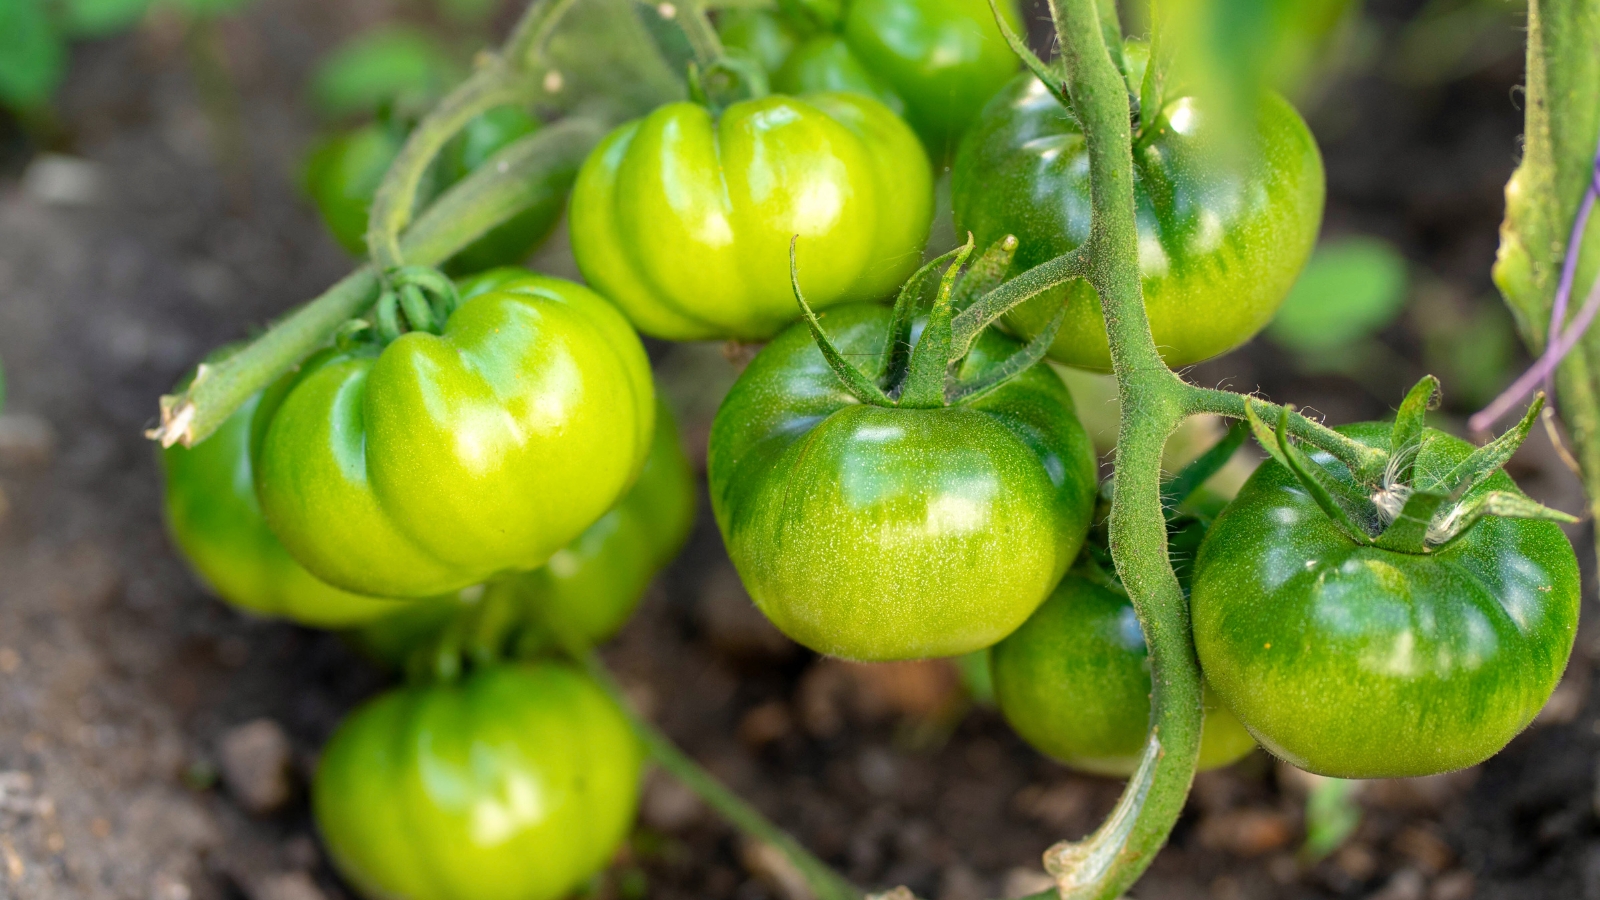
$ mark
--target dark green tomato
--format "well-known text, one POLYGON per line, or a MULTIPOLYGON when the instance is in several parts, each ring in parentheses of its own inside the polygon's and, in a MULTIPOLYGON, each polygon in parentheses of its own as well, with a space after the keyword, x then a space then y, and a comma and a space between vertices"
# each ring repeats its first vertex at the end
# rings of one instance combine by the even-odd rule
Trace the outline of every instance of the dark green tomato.
MULTIPOLYGON (((932 410, 862 406, 843 389, 802 322, 788 329, 757 355, 725 398, 712 427, 708 463, 713 508, 730 555, 756 605, 788 636, 820 653, 869 661, 957 655, 994 644, 1021 624, 1048 594, 1077 553, 1089 524, 1097 482, 1090 439, 1076 417, 1070 395, 1053 371, 1040 365, 972 404, 932 410)), ((876 360, 883 347, 892 310, 878 305, 858 304, 831 309, 821 321, 847 360, 876 360)), ((1009 338, 985 332, 962 367, 963 378, 983 372, 1019 349, 1009 338)))
POLYGON ((284 618, 315 627, 340 628, 372 621, 410 607, 409 603, 346 592, 317 579, 296 562, 267 526, 255 493, 249 450, 250 423, 262 395, 253 395, 209 437, 191 449, 176 445, 162 450, 167 521, 172 537, 196 573, 218 596, 232 605, 258 614, 284 618))
POLYGON ((772 85, 775 90, 796 95, 826 91, 844 91, 872 97, 901 117, 905 115, 905 102, 883 77, 867 69, 842 37, 825 33, 809 39, 792 51, 782 66, 772 74, 772 85))
POLYGON ((569 894, 606 865, 631 828, 637 804, 642 752, 620 710, 590 678, 562 664, 490 666, 456 683, 393 689, 359 708, 346 719, 324 748, 312 790, 313 811, 332 862, 366 897, 412 900, 556 900, 569 894))
MULTIPOLYGON (((906 116, 936 157, 942 157, 979 115, 988 101, 1017 71, 1019 64, 996 24, 988 0, 849 0, 842 28, 843 37, 865 69, 880 75, 906 103, 906 116)), ((1012 30, 1022 31, 1013 1, 1003 0, 997 4, 1012 30)))
MULTIPOLYGON (((1159 128, 1138 143, 1134 152, 1134 187, 1145 305, 1156 342, 1169 366, 1188 365, 1236 348, 1266 325, 1290 289, 1312 248, 1320 227, 1325 187, 1320 153, 1308 128, 1287 100, 1266 93, 1259 104, 1257 132, 1244 161, 1222 161, 1203 102, 1185 96, 1165 105, 1159 128)), ((1012 271, 1018 273, 1075 248, 1087 238, 1090 226, 1089 164, 1083 136, 1075 121, 1037 79, 1025 74, 995 96, 963 142, 953 167, 952 198, 958 233, 973 232, 980 248, 1010 233, 1020 239, 1012 271)), ((1061 362, 1089 369, 1110 370, 1110 358, 1099 301, 1086 282, 1079 280, 1028 302, 1008 316, 1008 325, 1022 335, 1033 336, 1051 319, 1065 297, 1069 312, 1049 354, 1061 362)))
POLYGON ((801 40, 796 32, 784 19, 766 10, 731 8, 720 11, 717 21, 717 29, 725 49, 739 54, 759 64, 767 73, 776 72, 801 40))
POLYGON ((908 127, 881 104, 852 93, 823 93, 800 98, 778 95, 736 103, 717 116, 693 102, 671 103, 612 132, 583 164, 573 193, 570 222, 573 254, 588 283, 622 308, 641 331, 667 340, 768 339, 799 315, 790 284, 790 243, 797 236, 798 281, 813 308, 889 296, 919 265, 932 214, 932 178, 928 160, 908 127))
MULTIPOLYGON (((331 233, 348 252, 365 256, 368 211, 384 176, 405 142, 404 130, 390 124, 373 123, 325 139, 314 148, 305 168, 305 187, 331 233)), ((473 119, 444 149, 419 190, 419 206, 462 179, 505 146, 539 129, 539 121, 519 108, 504 105, 473 119)), ((465 273, 522 262, 548 235, 561 215, 561 200, 557 198, 529 208, 476 240, 445 264, 451 273, 465 273)))
MULTIPOLYGON (((654 441, 638 479, 620 502, 566 547, 556 552, 546 565, 530 573, 500 577, 487 585, 482 602, 506 601, 531 608, 590 645, 611 639, 633 613, 655 575, 679 554, 693 526, 696 500, 695 475, 683 451, 676 423, 664 404, 658 404, 654 441)), ((447 598, 435 601, 421 601, 360 629, 352 639, 369 656, 391 667, 400 668, 410 653, 441 632, 464 608, 459 598, 447 598)))
POLYGON ((613 506, 635 479, 649 449, 655 410, 650 369, 640 340, 613 306, 579 284, 531 274, 464 301, 445 324, 442 335, 410 331, 380 351, 370 346, 320 352, 273 387, 256 414, 253 432, 257 492, 268 523, 298 561, 320 578, 348 590, 383 596, 426 597, 476 584, 499 572, 536 569, 613 506))
MULTIPOLYGON (((1304 769, 1331 776, 1353 778, 1419 776, 1472 766, 1497 752, 1535 717, 1561 677, 1575 636, 1580 584, 1573 548, 1554 522, 1485 518, 1454 543, 1425 556, 1358 545, 1335 526, 1288 471, 1270 460, 1258 469, 1212 527, 1198 552, 1191 603, 1196 647, 1206 678, 1229 708, 1268 751, 1304 769)), ((1419 472, 1443 475, 1475 449, 1464 441, 1430 429, 1416 462, 1419 472)), ((1364 443, 1386 447, 1391 425, 1368 423, 1339 429, 1364 443)), ((1499 471, 1466 494, 1517 490, 1510 477, 1499 471)), ((1320 453, 1316 458, 1337 478, 1348 479, 1347 471, 1320 453)))
MULTIPOLYGON (((1125 595, 1070 573, 1024 625, 990 650, 996 702, 1015 731, 1037 749, 1074 768, 1103 775, 1128 776, 1136 768, 1149 730, 1151 681, 1147 647, 1131 602, 1125 595)), ((1251 752, 1256 742, 1208 690, 1198 766, 1203 770, 1229 765, 1251 752)))

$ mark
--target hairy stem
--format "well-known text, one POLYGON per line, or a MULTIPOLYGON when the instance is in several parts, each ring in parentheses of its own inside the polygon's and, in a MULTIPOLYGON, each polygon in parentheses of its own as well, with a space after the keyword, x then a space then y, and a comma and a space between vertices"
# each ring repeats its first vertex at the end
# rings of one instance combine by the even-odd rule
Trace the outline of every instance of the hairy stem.
MULTIPOLYGON (((450 190, 405 233, 401 244, 409 258, 424 265, 440 263, 487 231, 545 196, 564 194, 586 154, 601 138, 606 123, 577 117, 546 128, 510 146, 450 190)), ((161 424, 146 435, 168 446, 178 442, 190 447, 212 433, 238 406, 327 341, 341 324, 368 309, 377 297, 378 281, 371 266, 363 266, 281 321, 242 350, 215 365, 203 365, 184 392, 161 397, 161 424)))
POLYGON ((1071 102, 1083 129, 1090 162, 1092 214, 1086 277, 1100 297, 1119 394, 1121 411, 1109 532, 1111 552, 1149 644, 1152 669, 1152 721, 1143 758, 1110 819, 1082 842, 1057 844, 1046 853, 1045 862, 1063 900, 1111 900, 1121 895, 1151 863, 1181 813, 1197 762, 1202 714, 1201 680, 1192 640, 1188 607, 1168 558, 1161 495, 1161 454, 1166 439, 1185 414, 1182 401, 1187 388, 1162 362, 1145 314, 1137 252, 1129 93, 1108 44, 1104 6, 1094 0, 1052 0, 1051 9, 1061 47, 1071 102))
MULTIPOLYGON (((1292 436, 1329 453, 1342 462, 1361 480, 1371 482, 1380 479, 1390 457, 1382 450, 1364 445, 1301 415, 1291 414, 1288 420, 1288 431, 1292 436)), ((1227 391, 1186 386, 1183 398, 1184 414, 1210 413, 1240 420, 1246 419, 1246 402, 1252 403, 1263 420, 1276 421, 1281 408, 1267 401, 1227 391)))
POLYGON ((670 9, 691 47, 697 65, 704 69, 716 63, 724 57, 724 48, 707 12, 707 4, 702 0, 683 0, 676 4, 666 3, 661 9, 670 9))

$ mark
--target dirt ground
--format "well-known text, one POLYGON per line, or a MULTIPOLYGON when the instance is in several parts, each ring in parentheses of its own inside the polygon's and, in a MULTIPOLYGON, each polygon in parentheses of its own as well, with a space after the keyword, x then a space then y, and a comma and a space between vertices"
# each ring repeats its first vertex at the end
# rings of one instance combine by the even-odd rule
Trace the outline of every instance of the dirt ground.
MULTIPOLYGON (((315 126, 299 97, 311 61, 345 35, 396 12, 381 1, 263 0, 221 34, 239 95, 246 154, 238 166, 219 168, 177 27, 159 20, 133 35, 78 47, 62 101, 59 147, 77 162, 29 167, 16 127, 0 122, 0 346, 9 392, 0 445, 0 898, 111 900, 313 900, 352 897, 320 855, 302 789, 320 746, 344 712, 386 682, 333 635, 243 617, 208 597, 187 573, 162 530, 155 451, 143 438, 159 394, 212 345, 240 337, 331 283, 349 266, 292 187, 296 162, 315 126), (269 762, 287 756, 287 780, 219 779, 228 754, 253 735, 269 762)), ((868 668, 817 659, 778 636, 747 603, 705 509, 689 551, 663 576, 607 657, 643 708, 714 772, 864 886, 910 885, 923 898, 977 900, 1038 890, 1040 853, 1054 840, 1087 832, 1116 799, 1118 783, 1074 774, 1029 750, 991 710, 966 708, 952 669, 940 663, 868 668)), ((1306 781, 1259 753, 1229 770, 1202 776, 1171 844, 1133 893, 1140 900, 1361 897, 1389 900, 1600 900, 1600 826, 1594 806, 1600 696, 1589 692, 1591 662, 1600 651, 1591 589, 1573 666, 1544 718, 1494 760, 1462 774, 1363 786, 1364 823, 1348 846, 1316 866, 1297 863, 1306 781)), ((1447 85, 1403 87, 1372 73, 1334 83, 1311 118, 1329 163, 1328 232, 1364 231, 1388 237, 1414 260, 1435 309, 1459 316, 1494 302, 1487 273, 1519 129, 1519 60, 1514 57, 1447 85)), ((650 778, 637 838, 595 890, 604 897, 796 899, 784 872, 664 778, 650 778)), ((1308 376, 1264 341, 1194 370, 1196 381, 1256 387, 1344 422, 1383 414, 1420 371, 1424 335, 1412 318, 1383 335, 1398 374, 1377 393, 1342 376, 1308 376)), ((686 432, 702 442, 717 391, 732 375, 717 348, 654 348, 669 391, 691 407, 686 432)), ((1516 460, 1513 472, 1537 498, 1568 511, 1583 506, 1576 485, 1541 434, 1516 460)), ((1573 532, 1592 589, 1592 538, 1587 524, 1573 532)), ((1416 4, 1385 4, 1375 19, 1380 33, 1416 4)), ((558 271, 559 246, 543 257, 558 271)))

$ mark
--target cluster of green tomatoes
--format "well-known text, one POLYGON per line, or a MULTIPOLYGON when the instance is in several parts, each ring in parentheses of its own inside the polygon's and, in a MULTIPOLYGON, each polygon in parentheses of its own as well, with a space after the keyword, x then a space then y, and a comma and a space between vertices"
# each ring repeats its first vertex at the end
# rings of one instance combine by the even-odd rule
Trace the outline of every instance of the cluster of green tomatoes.
MULTIPOLYGON (((617 700, 570 657, 614 634, 689 534, 696 480, 654 385, 641 334, 668 341, 727 340, 765 343, 725 398, 712 427, 706 472, 718 527, 751 598, 783 633, 819 653, 870 662, 989 652, 998 707, 1022 737, 1069 766, 1116 776, 1134 768, 1148 729, 1150 676, 1140 624, 1106 557, 1093 446, 1056 371, 1021 354, 1026 341, 1055 328, 1047 353, 1059 364, 1106 371, 1110 361, 1099 301, 1082 281, 1045 292, 963 343, 951 326, 985 290, 1085 242, 1091 221, 1085 137, 1051 88, 1018 70, 984 0, 850 0, 839 10, 730 11, 721 20, 725 45, 761 65, 778 91, 717 108, 674 102, 612 131, 583 165, 570 198, 571 244, 587 286, 514 268, 551 228, 559 209, 530 209, 447 264, 463 281, 419 277, 400 286, 376 328, 347 332, 261 393, 198 447, 165 450, 168 517, 178 544, 215 592, 241 608, 349 633, 357 646, 411 679, 353 712, 326 746, 313 789, 315 815, 334 862, 369 897, 560 898, 602 869, 632 825, 643 753, 617 700), (954 224, 968 246, 923 264, 934 206, 934 162, 951 164, 954 224)), ((1395 452, 1379 484, 1335 458, 1281 447, 1231 502, 1173 497, 1172 546, 1198 549, 1180 567, 1208 689, 1201 766, 1226 765, 1259 744, 1299 767, 1343 777, 1414 775, 1468 766, 1493 754, 1534 717, 1560 677, 1575 633, 1579 580, 1572 550, 1556 524, 1511 518, 1519 495, 1494 458, 1415 421, 1343 429, 1352 440, 1395 452), (1322 501, 1333 491, 1367 513, 1335 522, 1322 501), (1411 495, 1444 498, 1419 522, 1411 495)), ((1324 191, 1320 154, 1303 120, 1280 96, 1262 96, 1249 152, 1221 160, 1204 97, 1171 96, 1134 136, 1135 189, 1146 311, 1166 363, 1180 367, 1233 349, 1267 324, 1315 243, 1324 191)), ((339 239, 359 250, 371 196, 401 137, 378 128, 323 148, 310 176, 315 200, 339 239)), ((472 122, 435 167, 443 185, 539 123, 510 107, 472 122)), ((1147 55, 1132 42, 1118 50, 1134 84, 1147 55)))

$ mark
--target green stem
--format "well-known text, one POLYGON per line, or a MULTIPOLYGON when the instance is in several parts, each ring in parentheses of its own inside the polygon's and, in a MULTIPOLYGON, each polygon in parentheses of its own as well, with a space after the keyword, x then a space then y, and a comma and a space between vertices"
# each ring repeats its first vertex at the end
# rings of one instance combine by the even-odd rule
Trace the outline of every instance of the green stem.
POLYGON ((1110 818, 1082 842, 1057 844, 1045 854, 1046 869, 1055 877, 1061 898, 1107 900, 1120 896, 1151 863, 1181 813, 1196 766, 1202 718, 1201 680, 1191 635, 1188 607, 1168 558, 1161 495, 1161 456, 1165 441, 1184 416, 1183 399, 1187 386, 1162 363, 1145 315, 1137 253, 1129 94, 1103 30, 1102 5, 1094 0, 1053 0, 1051 8, 1064 59, 1069 95, 1084 132, 1090 161, 1092 213, 1086 277, 1100 296, 1119 393, 1121 412, 1109 533, 1111 551, 1150 648, 1152 671, 1152 723, 1143 759, 1110 818))
MULTIPOLYGON (((1375 482, 1380 479, 1388 462, 1388 454, 1379 449, 1366 446, 1301 415, 1290 414, 1287 425, 1289 434, 1331 454, 1345 464, 1360 481, 1375 482)), ((1253 403, 1259 416, 1266 410, 1265 420, 1277 420, 1281 407, 1266 401, 1227 391, 1184 385, 1183 410, 1186 415, 1208 413, 1241 420, 1246 418, 1246 402, 1253 403)))
POLYGON ((779 850, 800 872, 819 900, 860 900, 864 894, 826 864, 808 852, 799 841, 771 822, 756 809, 730 790, 674 744, 666 735, 636 712, 596 654, 590 652, 582 656, 586 669, 619 705, 634 731, 654 761, 742 832, 779 850))
MULTIPOLYGON (((607 123, 584 118, 562 121, 519 141, 496 156, 494 165, 483 165, 432 205, 404 235, 400 244, 409 258, 425 266, 440 263, 492 228, 543 197, 565 193, 585 157, 602 136, 607 123)), ((370 307, 378 293, 378 281, 371 266, 363 266, 268 330, 240 352, 215 365, 203 365, 184 392, 161 397, 161 424, 146 435, 168 446, 180 442, 189 447, 211 434, 239 405, 326 342, 343 323, 370 307)))
POLYGON ((707 12, 704 0, 684 0, 675 6, 677 23, 687 39, 694 54, 697 65, 703 70, 719 62, 725 55, 724 48, 707 12))

